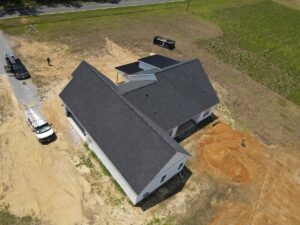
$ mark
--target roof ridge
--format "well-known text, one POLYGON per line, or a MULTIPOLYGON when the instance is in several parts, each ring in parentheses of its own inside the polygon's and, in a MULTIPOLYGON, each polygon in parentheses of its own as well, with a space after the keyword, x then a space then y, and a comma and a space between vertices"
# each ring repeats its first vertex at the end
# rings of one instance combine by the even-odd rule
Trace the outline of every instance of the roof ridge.
POLYGON ((148 86, 152 85, 158 81, 152 80, 138 80, 136 81, 132 81, 122 84, 118 86, 117 87, 117 88, 119 92, 121 87, 123 85, 129 84, 128 85, 132 82, 137 82, 137 83, 141 82, 145 82, 146 84, 143 85, 139 87, 132 90, 124 91, 125 92, 120 92, 121 95, 123 95, 127 93, 135 91, 145 87, 148 86), (147 84, 145 81, 148 81, 147 84))
MULTIPOLYGON (((172 69, 176 67, 184 65, 190 63, 197 61, 201 64, 199 60, 197 59, 191 59, 193 60, 189 60, 181 62, 178 63, 161 69, 158 69, 158 71, 154 72, 154 76, 158 77, 156 75, 156 74, 167 71, 168 70, 172 69)), ((135 89, 131 90, 127 92, 121 93, 124 94, 134 92, 141 89, 151 85, 153 85, 157 82, 152 82, 154 83, 150 83, 147 85, 145 85, 135 89)), ((145 71, 147 71, 146 69, 145 71)))
POLYGON ((155 75, 156 73, 160 73, 174 68, 179 66, 183 65, 197 61, 200 63, 200 61, 196 58, 194 59, 189 60, 185 61, 182 61, 176 64, 163 68, 156 72, 155 71, 155 75))
MULTIPOLYGON (((168 135, 168 138, 166 138, 160 133, 162 132, 157 130, 163 130, 157 125, 149 118, 141 112, 128 101, 119 93, 117 89, 112 88, 110 84, 107 83, 106 79, 104 79, 100 76, 96 76, 99 78, 108 86, 112 89, 114 93, 120 97, 123 102, 129 106, 131 110, 139 116, 151 129, 155 131, 160 138, 161 138, 171 147, 177 152, 179 152, 180 151, 176 148, 180 148, 182 149, 187 153, 185 154, 190 156, 190 154, 185 150, 176 142, 168 135), (174 146, 174 143, 171 143, 172 141, 176 143, 177 145, 178 146, 174 146)), ((91 65, 85 61, 81 62, 84 63, 92 72, 97 73, 103 76, 106 76, 104 75, 91 65)))

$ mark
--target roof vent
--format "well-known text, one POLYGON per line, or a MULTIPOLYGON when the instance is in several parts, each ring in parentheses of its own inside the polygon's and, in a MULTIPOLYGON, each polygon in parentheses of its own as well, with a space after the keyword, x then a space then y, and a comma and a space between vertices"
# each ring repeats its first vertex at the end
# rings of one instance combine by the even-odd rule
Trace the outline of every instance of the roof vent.
POLYGON ((148 97, 148 93, 146 93, 145 96, 148 97))

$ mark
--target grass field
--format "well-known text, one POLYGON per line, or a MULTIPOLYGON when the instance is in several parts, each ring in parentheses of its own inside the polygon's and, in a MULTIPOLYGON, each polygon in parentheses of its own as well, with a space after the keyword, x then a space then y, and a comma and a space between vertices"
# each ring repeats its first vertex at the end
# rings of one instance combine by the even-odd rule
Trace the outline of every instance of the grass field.
POLYGON ((36 219, 35 219, 30 216, 26 216, 20 217, 12 214, 8 211, 7 206, 0 206, 0 221, 1 225, 36 225, 40 223, 41 222, 36 219))
POLYGON ((102 40, 105 35, 118 38, 126 37, 131 45, 137 43, 142 34, 137 34, 136 29, 144 34, 143 38, 147 35, 151 36, 155 34, 154 30, 156 25, 159 32, 173 29, 174 36, 191 43, 197 43, 200 47, 208 50, 224 61, 245 72, 253 78, 300 106, 300 68, 299 64, 300 56, 300 50, 299 46, 300 32, 298 28, 300 21, 300 12, 271 1, 248 0, 244 1, 234 0, 212 0, 201 1, 194 0, 190 6, 190 14, 185 13, 186 3, 176 3, 94 11, 42 16, 28 17, 24 19, 12 19, 0 21, 0 28, 13 35, 21 35, 34 40, 45 41, 59 41, 74 47, 78 51, 85 47, 99 46, 101 42, 94 39, 102 40), (223 35, 219 37, 213 37, 203 40, 197 32, 201 32, 196 26, 204 19, 217 25, 223 30, 223 35), (76 26, 73 25, 76 19, 76 26))
POLYGON ((300 11, 291 9, 270 1, 266 1, 251 5, 237 8, 233 8, 217 11, 207 17, 219 24, 225 35, 199 44, 216 54, 226 62, 234 65, 239 69, 247 71, 250 76, 296 103, 300 105, 300 44, 299 46, 300 31, 299 27, 300 21, 300 11))

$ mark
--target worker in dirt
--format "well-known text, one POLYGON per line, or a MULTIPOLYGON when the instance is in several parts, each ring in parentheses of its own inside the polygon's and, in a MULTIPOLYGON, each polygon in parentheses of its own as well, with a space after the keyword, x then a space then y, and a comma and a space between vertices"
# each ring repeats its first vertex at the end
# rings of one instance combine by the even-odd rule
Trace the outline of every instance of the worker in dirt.
POLYGON ((48 56, 47 60, 48 66, 52 66, 51 61, 51 60, 48 56))
POLYGON ((241 145, 242 147, 246 147, 247 146, 244 138, 241 140, 241 145))

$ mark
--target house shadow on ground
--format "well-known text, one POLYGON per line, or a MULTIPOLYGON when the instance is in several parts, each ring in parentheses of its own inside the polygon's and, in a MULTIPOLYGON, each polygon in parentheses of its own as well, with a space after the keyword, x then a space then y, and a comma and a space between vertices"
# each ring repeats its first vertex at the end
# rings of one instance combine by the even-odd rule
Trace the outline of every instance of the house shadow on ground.
POLYGON ((175 195, 181 191, 189 179, 191 177, 192 173, 187 167, 184 167, 181 172, 172 178, 168 181, 162 186, 152 193, 146 198, 136 205, 136 206, 141 208, 144 212, 145 211, 162 202, 175 195))
MULTIPOLYGON (((169 180, 169 181, 152 193, 146 198, 135 206, 139 207, 144 211, 145 211, 175 195, 181 191, 193 173, 186 167, 184 167, 181 172, 169 180)), ((178 143, 182 141, 196 132, 217 120, 218 118, 215 114, 213 114, 199 123, 195 123, 192 119, 179 127, 176 138, 175 139, 178 143)))
POLYGON ((209 124, 213 122, 219 118, 214 114, 212 114, 212 115, 198 123, 196 123, 192 120, 190 120, 179 127, 177 133, 176 137, 174 139, 179 143, 193 134, 207 126, 209 124))

